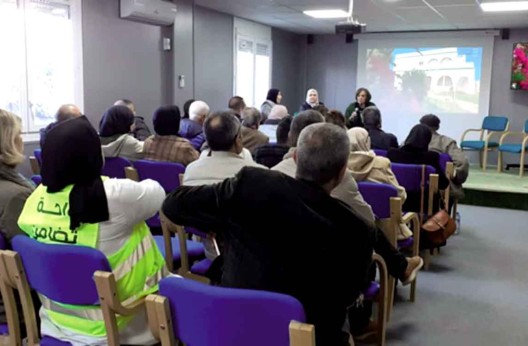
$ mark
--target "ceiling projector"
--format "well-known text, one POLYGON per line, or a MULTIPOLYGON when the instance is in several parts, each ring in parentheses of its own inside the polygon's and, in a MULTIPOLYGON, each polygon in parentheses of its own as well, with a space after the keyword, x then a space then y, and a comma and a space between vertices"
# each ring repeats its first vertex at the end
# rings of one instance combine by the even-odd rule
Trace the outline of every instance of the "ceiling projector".
POLYGON ((355 21, 346 21, 342 22, 338 22, 335 26, 335 30, 336 34, 356 34, 363 33, 366 29, 366 24, 360 24, 359 22, 355 21))

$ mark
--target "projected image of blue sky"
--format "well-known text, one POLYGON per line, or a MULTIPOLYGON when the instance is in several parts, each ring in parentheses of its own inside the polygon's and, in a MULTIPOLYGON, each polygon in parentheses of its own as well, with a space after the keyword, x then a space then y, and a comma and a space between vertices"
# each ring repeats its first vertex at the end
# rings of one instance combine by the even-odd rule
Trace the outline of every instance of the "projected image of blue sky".
POLYGON ((379 48, 367 50, 366 80, 369 87, 394 100, 404 98, 409 101, 410 110, 418 112, 445 113, 466 113, 475 114, 479 112, 480 85, 483 53, 482 47, 422 47, 420 48, 379 48))

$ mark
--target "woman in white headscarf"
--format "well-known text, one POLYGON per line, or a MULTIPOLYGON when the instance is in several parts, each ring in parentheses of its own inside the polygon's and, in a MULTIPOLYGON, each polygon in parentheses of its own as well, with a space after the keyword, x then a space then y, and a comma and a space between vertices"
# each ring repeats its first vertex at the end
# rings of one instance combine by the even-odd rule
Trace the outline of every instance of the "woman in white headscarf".
POLYGON ((299 111, 303 111, 313 109, 319 105, 324 106, 324 103, 319 101, 318 91, 315 89, 309 89, 307 92, 306 99, 305 103, 302 104, 299 110, 299 111))
MULTIPOLYGON (((361 127, 355 127, 347 131, 350 142, 351 151, 349 157, 347 165, 353 176, 356 181, 366 181, 387 184, 394 186, 398 191, 398 197, 402 198, 402 204, 407 196, 404 188, 400 186, 395 176, 390 167, 391 163, 387 158, 378 156, 371 150, 370 139, 367 130, 361 127)), ((413 234, 404 223, 400 227, 400 232, 399 239, 405 239, 413 234)))

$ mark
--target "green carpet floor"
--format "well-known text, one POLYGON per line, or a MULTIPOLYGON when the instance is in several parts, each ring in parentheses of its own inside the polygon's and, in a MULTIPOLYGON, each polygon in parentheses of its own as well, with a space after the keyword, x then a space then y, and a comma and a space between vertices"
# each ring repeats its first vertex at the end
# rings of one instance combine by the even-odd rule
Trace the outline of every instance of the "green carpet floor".
POLYGON ((499 173, 496 171, 496 167, 488 167, 487 171, 483 172, 478 166, 472 166, 467 180, 464 184, 465 198, 459 202, 463 204, 523 210, 528 210, 528 172, 521 178, 518 174, 518 169, 513 169, 499 173))

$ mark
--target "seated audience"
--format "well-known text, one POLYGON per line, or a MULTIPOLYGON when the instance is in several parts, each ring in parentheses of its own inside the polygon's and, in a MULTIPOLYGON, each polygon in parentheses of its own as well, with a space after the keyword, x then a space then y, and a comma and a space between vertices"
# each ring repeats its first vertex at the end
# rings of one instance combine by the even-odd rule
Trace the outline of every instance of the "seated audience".
POLYGON ((377 107, 372 106, 364 109, 362 114, 364 123, 364 127, 368 132, 370 137, 372 149, 377 149, 388 150, 391 148, 398 148, 398 141, 395 135, 388 133, 384 132, 381 128, 381 113, 377 107))
POLYGON ((284 156, 288 153, 290 147, 288 143, 288 135, 293 117, 291 116, 287 116, 281 120, 277 126, 276 131, 276 136, 277 140, 276 143, 270 143, 257 148, 255 152, 255 161, 258 163, 270 168, 276 165, 282 161, 284 156))
POLYGON ((180 117, 179 107, 175 106, 158 107, 153 116, 153 122, 156 135, 150 137, 146 139, 144 145, 145 159, 150 160, 175 162, 187 165, 198 158, 199 154, 192 146, 187 139, 179 137, 180 117))
POLYGON ((255 107, 250 107, 245 109, 242 113, 242 126, 241 131, 243 144, 244 148, 246 148, 253 154, 258 147, 267 144, 269 141, 269 137, 265 135, 265 134, 258 130, 260 125, 260 113, 255 107))
POLYGON ((134 116, 134 129, 132 133, 133 136, 140 141, 143 141, 151 135, 151 132, 142 116, 138 116, 136 112, 136 108, 132 101, 125 99, 120 99, 114 103, 114 106, 125 106, 129 108, 133 112, 134 116))
POLYGON ((368 181, 392 185, 397 188, 399 197, 405 202, 406 194, 404 187, 400 186, 390 167, 391 161, 384 157, 377 156, 370 148, 370 139, 367 131, 363 128, 359 127, 355 127, 347 131, 351 146, 351 151, 348 162, 348 167, 356 181, 368 181))
POLYGON ((229 100, 228 105, 228 107, 239 120, 241 120, 244 109, 246 109, 246 105, 245 102, 242 97, 238 96, 234 96, 229 100))
POLYGON ((300 107, 299 112, 305 111, 306 110, 313 109, 318 106, 322 104, 324 107, 324 103, 319 101, 318 91, 315 89, 309 89, 307 92, 305 101, 300 107))
MULTIPOLYGON (((350 141, 351 149, 347 166, 356 181, 367 181, 391 185, 395 187, 398 191, 398 195, 404 203, 407 196, 404 188, 400 186, 390 167, 391 163, 387 158, 378 156, 370 149, 370 139, 367 131, 361 127, 355 127, 347 131, 348 136, 350 141)), ((405 224, 400 224, 399 229, 398 239, 407 239, 413 234, 405 224)))
MULTIPOLYGON (((316 123, 320 123, 324 122, 324 117, 318 112, 314 110, 309 110, 301 112, 293 118, 289 134, 289 141, 292 146, 281 162, 272 168, 292 177, 296 175, 297 166, 294 160, 293 155, 298 138, 302 130, 309 125, 316 123)), ((358 190, 357 185, 350 172, 347 171, 341 183, 337 185, 336 189, 332 191, 332 197, 342 200, 349 205, 358 216, 368 223, 374 224, 374 216, 371 208, 363 199, 358 190)))
POLYGON ((340 111, 336 110, 331 110, 325 113, 322 113, 325 118, 326 123, 331 123, 346 129, 344 116, 340 111))
MULTIPOLYGON (((98 249, 106 255, 112 268, 128 267, 128 275, 116 274, 117 292, 121 301, 138 299, 158 290, 158 282, 168 274, 164 260, 144 220, 154 215, 161 205, 165 196, 164 190, 156 181, 148 180, 137 182, 127 179, 103 179, 100 174, 103 163, 100 140, 85 116, 62 122, 49 132, 43 151, 42 183, 28 198, 18 221, 20 228, 37 241, 50 244, 62 244, 66 242, 72 246, 83 246, 98 249), (61 237, 36 236, 34 229, 45 227, 61 229, 61 237), (46 211, 52 205, 68 206, 58 213, 46 211)), ((39 296, 43 303, 40 313, 41 323, 41 333, 75 345, 107 345, 105 326, 99 321, 89 317, 81 317, 79 310, 85 310, 85 306, 70 306, 56 303, 43 296, 39 296)), ((145 310, 130 318, 115 315, 120 329, 120 342, 129 345, 151 345, 157 343, 148 326, 145 310)), ((101 314, 101 310, 96 307, 90 307, 94 315, 101 314)))
POLYGON ((205 140, 202 127, 205 119, 209 113, 210 109, 208 105, 203 101, 198 100, 191 103, 189 107, 189 119, 183 118, 180 123, 180 128, 179 132, 180 136, 189 140, 195 149, 200 150, 201 147, 205 140))
POLYGON ((266 99, 262 104, 260 109, 261 115, 261 122, 264 123, 267 119, 273 107, 274 106, 281 103, 282 97, 282 95, 279 89, 273 88, 269 89, 267 94, 266 99))
MULTIPOLYGON (((0 230, 5 238, 9 240, 16 235, 22 233, 18 227, 17 220, 26 199, 31 193, 34 188, 33 184, 21 175, 17 170, 17 166, 24 161, 24 145, 21 134, 22 123, 20 118, 14 114, 0 108, 0 211, 0 230)), ((0 314, 0 321, 5 322, 5 315, 0 314)))
MULTIPOLYGON (((214 113, 207 118, 204 124, 204 132, 209 145, 209 149, 203 152, 198 160, 188 165, 184 174, 183 185, 191 185, 191 186, 217 183, 222 181, 226 178, 234 177, 243 167, 264 167, 254 162, 249 152, 243 148, 241 133, 241 124, 235 116, 228 112, 214 113)), ((213 241, 213 236, 203 241, 205 246, 207 259, 214 259, 219 255, 213 241)))
POLYGON ((44 144, 46 135, 51 129, 59 123, 65 120, 72 118, 81 116, 82 114, 78 107, 72 104, 67 104, 61 106, 58 110, 55 116, 56 121, 51 123, 47 126, 39 130, 40 136, 40 147, 42 148, 44 144))
POLYGON ((328 124, 317 124, 306 128, 300 136, 296 158, 298 168, 295 179, 276 172, 246 166, 234 177, 215 185, 190 187, 182 186, 166 197, 162 210, 169 219, 176 223, 204 229, 214 229, 224 234, 226 250, 221 285, 227 287, 261 289, 283 293, 296 297, 303 304, 308 323, 315 324, 317 345, 348 345, 348 335, 342 333, 347 308, 354 303, 367 283, 367 273, 371 264, 372 249, 371 242, 372 230, 344 205, 330 196, 329 192, 337 185, 344 175, 349 151, 349 142, 344 130, 328 124), (324 280, 314 280, 314 273, 327 272, 324 280))
POLYGON ((420 123, 427 126, 432 132, 432 138, 428 150, 440 153, 445 153, 449 155, 453 161, 455 170, 455 174, 450 183, 450 196, 461 199, 465 196, 461 185, 466 181, 469 171, 469 161, 461 149, 457 145, 455 140, 447 136, 437 133, 440 125, 440 119, 435 115, 429 114, 424 116, 420 119, 420 123))
POLYGON ((263 124, 272 125, 276 125, 284 118, 288 116, 288 110, 285 106, 281 105, 275 105, 271 110, 269 115, 267 119, 263 122, 263 124))
MULTIPOLYGON (((428 147, 432 137, 432 133, 427 126, 419 124, 412 128, 402 147, 398 149, 392 148, 388 151, 387 157, 394 163, 419 164, 423 164, 431 166, 435 169, 439 176, 439 186, 440 190, 446 189, 449 185, 449 181, 440 167, 439 162, 439 155, 437 152, 429 151, 428 147)), ((404 210, 420 212, 420 193, 414 193, 408 192, 408 197, 404 205, 404 210)))
POLYGON ((104 114, 100 124, 100 139, 102 146, 103 153, 105 157, 122 157, 132 161, 144 158, 144 142, 141 142, 131 135, 134 129, 134 116, 132 112, 128 107, 122 106, 112 106, 104 114))

